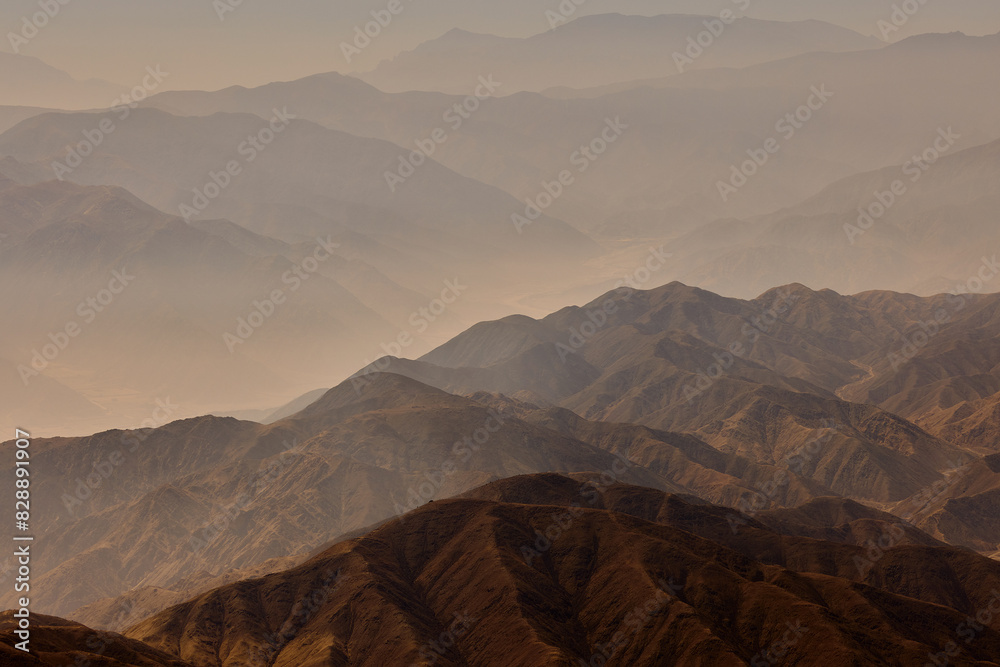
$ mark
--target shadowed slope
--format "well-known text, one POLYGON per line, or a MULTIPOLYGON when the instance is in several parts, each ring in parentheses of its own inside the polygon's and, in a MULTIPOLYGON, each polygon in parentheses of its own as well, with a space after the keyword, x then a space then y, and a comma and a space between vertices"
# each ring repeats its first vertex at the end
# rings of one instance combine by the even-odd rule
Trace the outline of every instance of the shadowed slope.
MULTIPOLYGON (((785 638, 786 658, 800 665, 865 664, 912 665, 948 643, 966 614, 990 600, 987 586, 1000 584, 1000 566, 976 555, 905 546, 889 552, 889 571, 901 569, 911 575, 896 581, 881 570, 867 579, 887 579, 876 588, 859 582, 851 560, 862 548, 780 535, 751 523, 734 535, 725 519, 727 509, 690 505, 678 498, 631 487, 614 487, 596 495, 599 501, 566 515, 569 506, 523 504, 535 497, 547 504, 580 491, 579 484, 560 477, 502 480, 481 492, 519 498, 520 504, 466 499, 437 502, 358 539, 341 543, 296 569, 213 591, 134 626, 126 634, 203 665, 237 665, 272 660, 274 665, 376 665, 433 662, 448 665, 576 665, 607 649, 620 664, 746 665, 785 638), (954 581, 950 600, 943 585, 922 578, 928 556, 941 575, 954 581), (656 523, 599 507, 599 502, 655 514, 656 523), (535 531, 550 532, 551 543, 532 557, 539 536, 535 531), (726 546, 705 537, 728 537, 726 546)), ((951 664, 986 664, 1000 647, 1000 634, 989 628, 951 664)))
POLYGON ((0 613, 0 661, 4 666, 14 667, 84 665, 92 667, 193 667, 192 663, 184 662, 135 640, 126 638, 120 635, 95 631, 81 625, 54 617, 32 614, 30 652, 26 653, 13 647, 20 640, 13 633, 16 622, 11 612, 0 613))

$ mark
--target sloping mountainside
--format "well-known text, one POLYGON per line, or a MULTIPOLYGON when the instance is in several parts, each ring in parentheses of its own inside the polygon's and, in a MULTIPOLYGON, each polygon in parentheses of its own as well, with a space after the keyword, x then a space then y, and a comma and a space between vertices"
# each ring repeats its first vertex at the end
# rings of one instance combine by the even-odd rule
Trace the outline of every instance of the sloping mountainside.
POLYGON ((97 631, 69 621, 44 615, 32 614, 31 636, 28 653, 15 649, 14 645, 21 640, 13 634, 16 624, 12 612, 4 612, 0 617, 0 660, 4 665, 12 667, 87 665, 91 667, 194 667, 193 663, 184 662, 135 640, 115 634, 97 631))
MULTIPOLYGON (((997 335, 1000 325, 995 296, 975 298, 960 291, 977 287, 994 265, 999 272, 1000 266, 992 253, 985 258, 980 270, 970 273, 970 278, 958 285, 943 311, 923 312, 916 325, 903 331, 901 338, 885 357, 868 359, 869 376, 843 389, 844 398, 879 404, 957 443, 985 453, 996 452, 1000 444, 1000 436, 994 426, 997 422, 996 406, 1000 400, 1000 339, 997 335)), ((871 309, 887 306, 885 295, 871 294, 864 299, 871 309)))
POLYGON ((83 606, 139 588, 152 587, 178 591, 204 588, 205 582, 236 568, 252 568, 274 558, 303 557, 338 536, 373 524, 435 499, 455 495, 491 480, 519 474, 552 471, 608 473, 637 483, 685 493, 690 490, 600 448, 399 376, 383 375, 358 393, 350 382, 332 390, 305 411, 268 426, 226 418, 207 417, 181 421, 145 431, 112 431, 85 438, 39 439, 33 442, 33 465, 48 472, 35 485, 38 552, 32 567, 42 592, 36 599, 36 609, 64 616, 83 606))
MULTIPOLYGON (((487 499, 464 498, 433 503, 359 538, 338 544, 293 570, 216 589, 135 625, 125 635, 204 666, 272 665, 525 665, 634 664, 749 665, 778 657, 797 665, 915 665, 957 643, 956 632, 968 632, 967 617, 996 602, 1000 563, 952 548, 902 545, 886 549, 870 567, 859 568, 867 553, 863 547, 780 534, 750 519, 735 532, 731 527, 731 510, 689 502, 651 490, 619 485, 606 487, 553 476, 504 479, 476 492, 487 499)), ((1000 632, 979 626, 949 661, 950 665, 997 665, 1000 632)))
MULTIPOLYGON (((767 506, 795 506, 827 493, 827 487, 790 470, 785 462, 771 464, 758 462, 733 453, 721 452, 694 436, 667 432, 638 425, 588 421, 567 410, 560 408, 543 409, 533 405, 515 402, 505 397, 475 394, 475 400, 510 410, 526 421, 575 438, 627 459, 634 465, 640 466, 710 502, 737 507, 760 495, 760 489, 767 488, 767 506)), ((816 441, 828 436, 829 432, 816 432, 816 441)))
POLYGON ((748 509, 797 505, 834 491, 779 464, 757 463, 736 454, 719 452, 697 438, 630 425, 587 422, 564 410, 549 411, 501 397, 477 396, 472 400, 447 394, 398 375, 374 376, 363 388, 345 382, 299 413, 267 427, 217 417, 179 422, 146 433, 112 432, 88 438, 40 441, 42 465, 60 469, 60 474, 40 482, 40 493, 56 493, 58 502, 42 503, 37 511, 53 529, 38 539, 46 548, 36 565, 48 590, 60 593, 39 599, 44 608, 96 626, 122 629, 113 619, 118 608, 139 608, 150 614, 215 585, 289 566, 331 539, 494 479, 525 473, 557 470, 622 479, 748 509), (96 457, 98 468, 109 474, 96 490, 79 486, 96 457), (212 442, 212 452, 200 450, 212 442))
MULTIPOLYGON (((247 579, 251 579, 292 568, 307 560, 316 550, 305 556, 299 555, 270 559, 255 565, 227 570, 218 575, 202 570, 175 582, 168 588, 156 586, 142 586, 134 588, 121 595, 100 599, 72 612, 72 619, 87 626, 111 632, 119 632, 145 618, 209 590, 247 579)), ((353 531, 346 536, 354 536, 353 531)))
MULTIPOLYGON (((562 406, 589 420, 635 423, 666 431, 692 433, 716 449, 764 463, 793 462, 806 476, 844 496, 866 501, 895 502, 911 496, 983 452, 952 442, 953 432, 930 431, 897 415, 900 406, 885 402, 892 412, 868 401, 850 402, 855 386, 876 377, 891 381, 895 373, 907 373, 931 347, 903 346, 941 313, 948 316, 934 341, 959 340, 971 330, 991 329, 1000 298, 943 295, 926 299, 890 293, 869 293, 847 298, 828 290, 814 292, 797 284, 773 290, 752 301, 729 299, 676 283, 652 291, 617 290, 583 307, 568 308, 539 320, 519 316, 478 325, 417 361, 386 359, 377 365, 459 394, 483 391, 508 394, 536 404, 562 406)), ((1000 337, 977 334, 990 351, 1000 337)), ((981 374, 970 360, 968 373, 981 374)))
POLYGON ((869 546, 870 541, 876 544, 891 529, 896 545, 905 543, 925 546, 942 547, 947 545, 908 523, 901 522, 899 517, 849 500, 837 497, 825 497, 816 499, 796 508, 768 510, 755 514, 756 519, 777 532, 787 535, 794 535, 832 542, 869 546))
POLYGON ((905 516, 929 534, 952 544, 960 544, 995 557, 1000 553, 1000 521, 998 513, 1000 506, 1000 455, 991 455, 953 471, 944 481, 931 487, 926 493, 895 506, 891 511, 900 516, 905 516))

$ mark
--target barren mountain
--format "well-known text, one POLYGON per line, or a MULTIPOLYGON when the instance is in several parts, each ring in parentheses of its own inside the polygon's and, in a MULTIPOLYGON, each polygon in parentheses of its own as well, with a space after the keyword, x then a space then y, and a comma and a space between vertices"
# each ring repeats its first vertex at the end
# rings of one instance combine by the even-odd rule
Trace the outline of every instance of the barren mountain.
MULTIPOLYGON (((793 424, 773 440, 782 446, 768 460, 740 449, 736 430, 715 436, 716 448, 697 438, 638 425, 588 421, 564 409, 545 408, 496 396, 457 397, 398 375, 378 374, 346 381, 301 411, 268 426, 212 417, 177 422, 150 431, 102 433, 88 438, 35 440, 35 465, 49 471, 38 483, 36 517, 46 529, 38 538, 41 555, 34 564, 43 594, 40 609, 104 627, 113 611, 125 605, 155 611, 211 586, 291 564, 332 539, 438 499, 457 494, 489 481, 525 473, 563 471, 598 479, 627 480, 732 506, 752 515, 771 507, 792 507, 836 492, 879 501, 903 499, 941 478, 934 464, 950 447, 934 440, 897 418, 848 411, 838 428, 793 424), (852 481, 849 464, 850 454, 859 450, 878 461, 865 479, 852 481)), ((885 517, 868 515, 830 535, 866 537, 885 517)), ((800 419, 820 419, 816 415, 799 412, 800 419)))
POLYGON ((383 375, 358 390, 350 381, 332 390, 306 410, 269 426, 212 417, 179 421, 154 430, 135 432, 112 431, 85 438, 34 440, 34 465, 49 472, 37 481, 35 518, 45 529, 38 534, 39 553, 32 565, 42 593, 36 600, 36 610, 65 615, 82 606, 138 588, 161 588, 178 592, 204 588, 204 581, 236 569, 256 567, 271 559, 307 555, 331 539, 417 507, 433 499, 453 495, 500 477, 543 471, 610 473, 616 477, 689 494, 688 490, 618 456, 568 436, 503 415, 470 400, 441 392, 400 376, 383 375))
POLYGON ((1000 522, 997 518, 1000 507, 1000 456, 995 454, 970 463, 953 471, 944 482, 929 488, 926 492, 894 506, 891 511, 900 516, 904 516, 929 534, 948 543, 967 547, 995 557, 1000 550, 1000 522))
POLYGON ((632 463, 653 472, 709 502, 736 507, 756 507, 763 501, 764 506, 795 506, 832 492, 819 482, 792 471, 782 462, 759 462, 739 454, 722 452, 691 435, 672 433, 643 426, 586 420, 563 408, 531 411, 523 415, 523 419, 573 437, 618 455, 627 456, 632 463))
MULTIPOLYGON (((378 365, 456 393, 497 392, 567 408, 587 419, 640 424, 665 431, 692 433, 718 450, 739 455, 759 463, 793 465, 818 484, 854 499, 881 502, 901 501, 938 480, 944 472, 977 455, 873 404, 848 402, 838 397, 842 389, 866 378, 864 362, 887 358, 897 344, 895 339, 952 302, 945 296, 928 299, 883 293, 844 297, 830 291, 814 292, 799 285, 776 289, 752 301, 729 299, 676 283, 653 291, 615 291, 581 308, 567 308, 541 320, 519 317, 479 324, 417 361, 386 359, 378 365)), ((996 310, 996 297, 978 297, 979 308, 996 310)))
MULTIPOLYGON (((436 502, 357 539, 341 543, 294 570, 218 589, 133 626, 126 634, 172 654, 205 665, 240 665, 255 661, 278 665, 351 665, 406 664, 422 660, 451 665, 574 665, 596 656, 629 664, 679 664, 745 665, 780 649, 784 658, 801 665, 856 664, 914 665, 950 642, 963 618, 991 602, 990 582, 1000 582, 1000 564, 960 550, 907 546, 892 547, 862 575, 855 565, 864 548, 781 535, 751 521, 733 533, 725 509, 698 505, 648 490, 617 485, 602 489, 564 478, 507 479, 479 492, 501 500, 462 499, 436 502)), ((1000 645, 1000 634, 987 627, 950 664, 989 665, 1000 645)))

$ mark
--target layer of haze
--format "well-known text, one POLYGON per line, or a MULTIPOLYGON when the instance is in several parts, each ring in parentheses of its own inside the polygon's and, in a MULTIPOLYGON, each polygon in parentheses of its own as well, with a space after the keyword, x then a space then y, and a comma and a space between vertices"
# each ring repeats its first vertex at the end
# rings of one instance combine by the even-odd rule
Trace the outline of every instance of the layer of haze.
MULTIPOLYGON (((338 46, 373 6, 299 2, 281 6, 246 0, 221 22, 210 2, 149 3, 70 2, 24 49, 25 56, 0 55, 0 225, 0 313, 13 313, 0 340, 0 395, 6 416, 40 424, 39 433, 68 435, 214 412, 260 418, 308 391, 331 386, 386 355, 415 358, 479 322, 516 314, 541 317, 628 283, 645 291, 676 280, 730 297, 751 298, 788 282, 850 294, 875 289, 930 295, 970 284, 1000 245, 994 217, 1000 195, 1000 73, 982 65, 1000 60, 1000 35, 927 34, 896 40, 919 29, 994 31, 981 3, 929 4, 886 42, 871 35, 881 14, 871 3, 753 3, 757 16, 736 22, 681 75, 671 57, 705 21, 689 15, 636 16, 669 10, 717 13, 733 3, 585 3, 571 21, 549 32, 544 6, 525 3, 409 3, 363 57, 348 68, 338 46), (48 109, 100 109, 158 65, 165 77, 134 110, 60 113, 48 109), (78 306, 104 289, 117 270, 137 277, 96 319, 78 306), (780 148, 741 185, 720 197, 719 185, 774 139, 780 148), (880 194, 902 187, 906 192, 863 231, 844 233, 880 194), (247 139, 267 128, 277 108, 293 116, 265 149, 247 151, 247 139), (457 115, 481 77, 497 81, 496 99, 471 100, 475 111, 457 115), (399 165, 442 130, 446 138, 418 168, 399 165), (300 284, 288 274, 317 255, 317 238, 332 250, 300 284), (43 364, 70 324, 85 324, 69 345, 43 364), (218 190, 188 222, 183 218, 208 186, 218 190), (101 141, 82 159, 68 151, 98 133, 101 141), (256 311, 267 316, 252 332, 242 323, 256 311), (285 300, 273 313, 265 301, 279 288, 285 300), (525 206, 551 195, 543 216, 525 206), (237 176, 218 176, 235 159, 237 176), (792 112, 809 118, 778 125, 792 112), (915 154, 926 160, 913 180, 915 154), (23 377, 33 359, 38 376, 23 377), (178 406, 164 417, 161 402, 178 406)), ((3 9, 8 26, 33 4, 14 2, 3 9)), ((978 283, 975 291, 997 292, 1000 279, 978 283)))
MULTIPOLYGON (((347 0, 287 0, 280 3, 245 0, 232 12, 219 12, 211 0, 72 0, 19 53, 39 58, 79 79, 100 78, 131 87, 141 79, 145 66, 159 64, 172 73, 165 89, 217 89, 236 84, 251 86, 328 71, 350 72, 371 69, 381 61, 454 29, 522 38, 550 29, 546 11, 558 11, 560 1, 403 0, 404 10, 361 56, 348 64, 339 45, 353 38, 354 28, 371 20, 370 12, 384 9, 388 2, 347 0)), ((716 15, 724 9, 735 9, 740 15, 773 20, 822 20, 845 26, 866 35, 881 35, 877 22, 892 15, 893 0, 754 0, 590 0, 577 9, 575 16, 616 12, 643 15, 678 13, 716 15)), ((994 0, 954 0, 928 3, 897 32, 889 34, 889 41, 924 32, 964 31, 968 34, 988 34, 1000 31, 1000 21, 994 0)), ((0 50, 12 51, 8 33, 21 31, 23 17, 39 12, 38 0, 8 0, 0 5, 0 50)))

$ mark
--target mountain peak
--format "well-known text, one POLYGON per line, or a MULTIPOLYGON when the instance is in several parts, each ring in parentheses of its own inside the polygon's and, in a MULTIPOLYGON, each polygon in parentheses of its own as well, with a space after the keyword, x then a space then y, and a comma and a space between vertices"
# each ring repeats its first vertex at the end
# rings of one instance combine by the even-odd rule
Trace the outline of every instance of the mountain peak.
POLYGON ((789 284, 772 288, 759 295, 754 301, 760 302, 765 301, 769 301, 783 297, 806 298, 814 296, 820 293, 829 293, 836 296, 841 296, 830 290, 827 289, 816 291, 801 283, 791 283, 789 284))
MULTIPOLYGON (((358 374, 326 392, 323 396, 300 412, 287 419, 295 420, 352 409, 375 410, 414 405, 420 403, 446 403, 463 400, 452 395, 402 375, 389 372, 376 372, 367 374, 358 374)), ((385 357, 380 361, 386 361, 390 366, 399 360, 392 357, 385 357)))

